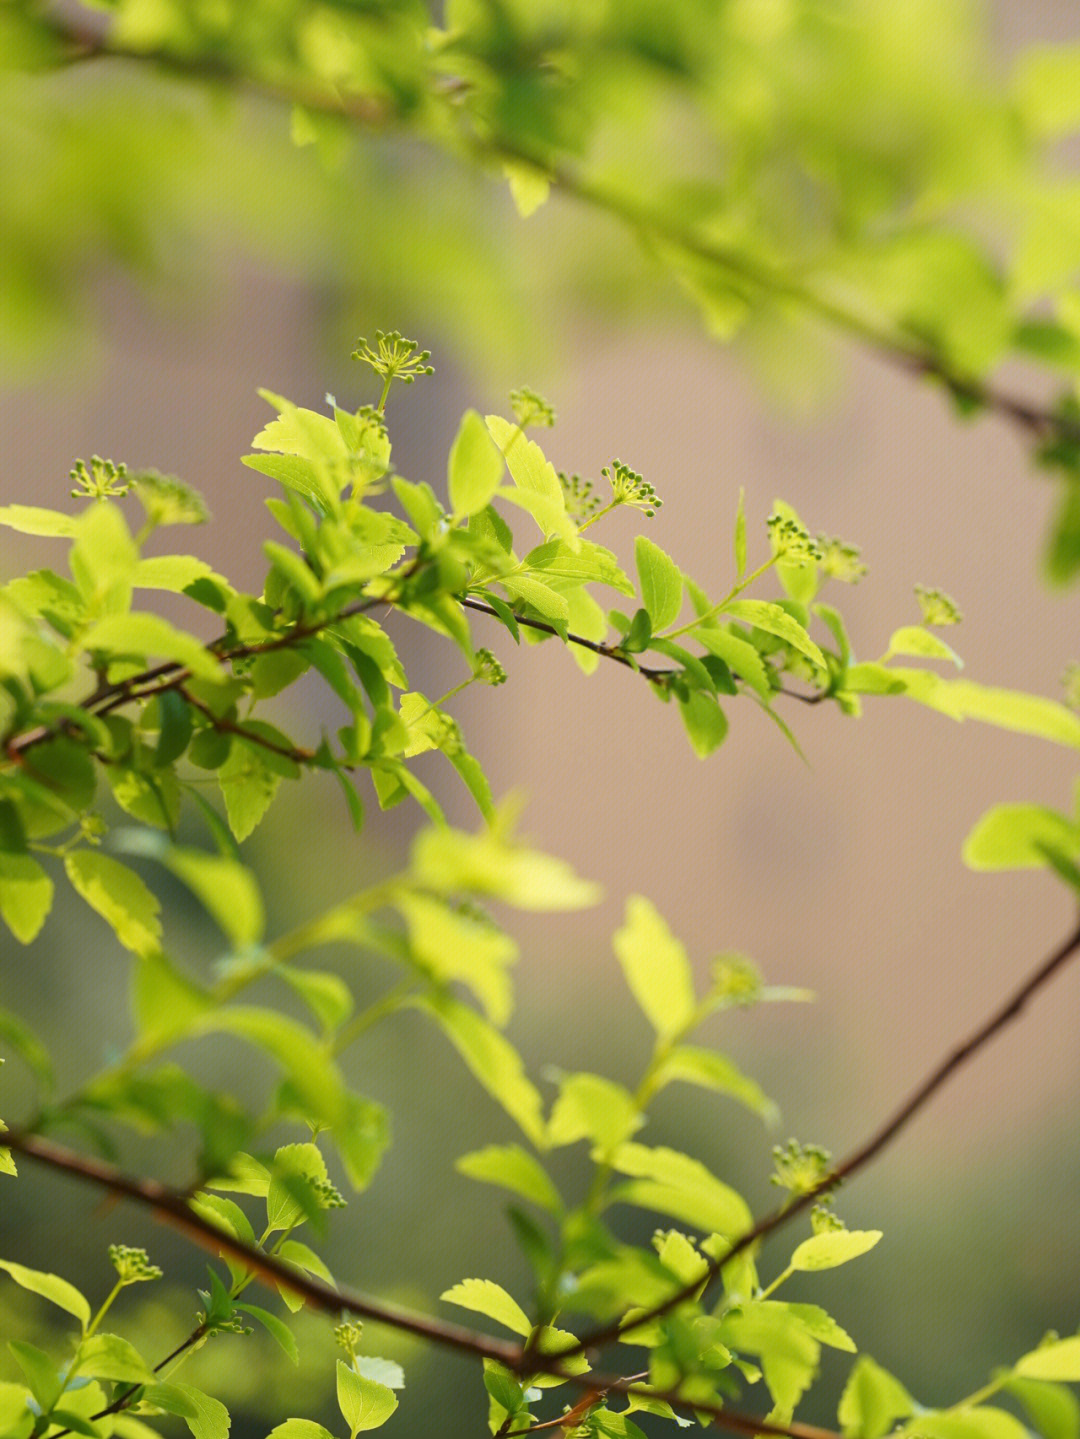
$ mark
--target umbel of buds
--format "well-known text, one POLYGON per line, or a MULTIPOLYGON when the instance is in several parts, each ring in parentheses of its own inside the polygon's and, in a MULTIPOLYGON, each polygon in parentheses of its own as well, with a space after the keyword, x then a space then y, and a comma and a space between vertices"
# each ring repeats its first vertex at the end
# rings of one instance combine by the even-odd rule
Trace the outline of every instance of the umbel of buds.
POLYGON ((940 626, 956 624, 961 621, 962 615, 953 599, 940 589, 916 585, 914 590, 921 609, 924 624, 940 626))
POLYGON ((663 505, 652 485, 629 467, 616 458, 609 467, 605 467, 600 471, 612 488, 612 505, 628 505, 642 510, 649 519, 663 505))

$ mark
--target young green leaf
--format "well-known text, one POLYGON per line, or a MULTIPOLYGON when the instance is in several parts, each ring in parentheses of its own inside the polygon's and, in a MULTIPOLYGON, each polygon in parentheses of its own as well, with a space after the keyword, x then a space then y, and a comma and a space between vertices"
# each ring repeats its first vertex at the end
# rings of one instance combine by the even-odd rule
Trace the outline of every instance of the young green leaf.
POLYGON ((73 888, 111 926, 122 945, 143 956, 157 949, 160 938, 159 901, 135 872, 110 856, 92 849, 79 849, 66 854, 64 862, 66 871, 73 888))
POLYGON ((298 1366, 300 1361, 299 1351, 293 1333, 280 1318, 264 1309, 251 1304, 236 1302, 235 1308, 251 1316, 267 1330, 294 1364, 298 1366))
POLYGON ((214 684, 225 683, 229 677, 227 670, 195 637, 177 629, 159 616, 139 613, 135 614, 108 614, 90 627, 81 637, 81 645, 84 650, 106 653, 109 657, 123 657, 147 663, 151 658, 174 661, 188 669, 193 675, 214 684))
POLYGON ((562 1213, 563 1207, 560 1195, 545 1170, 533 1156, 516 1144, 489 1146, 462 1156, 455 1163, 455 1169, 471 1178, 503 1187, 558 1216, 562 1213))
POLYGON ((51 909, 54 895, 54 883, 39 862, 28 853, 2 848, 0 852, 0 915, 18 941, 29 945, 40 931, 51 909))
POLYGON ((85 1330, 90 1321, 91 1313, 88 1301, 76 1287, 55 1274, 32 1269, 14 1262, 0 1259, 0 1269, 7 1273, 23 1289, 38 1294, 49 1302, 74 1316, 85 1330))
POLYGON ((624 924, 613 936, 614 949, 632 993, 660 1037, 669 1037, 683 1029, 691 1020, 696 1005, 692 974, 685 948, 671 932, 666 922, 649 899, 635 894, 628 899, 624 924))
POLYGON ((745 490, 740 487, 733 541, 736 572, 737 578, 741 580, 746 573, 747 561, 747 539, 745 509, 745 490))
POLYGON ((521 1058, 509 1042, 473 1010, 448 994, 434 991, 410 1002, 430 1013, 453 1044, 472 1073, 514 1120, 537 1148, 545 1148, 547 1143, 540 1095, 526 1075, 521 1058))
POLYGON ((680 697, 678 702, 683 723, 695 754, 700 758, 705 759, 721 745, 727 734, 729 726, 725 713, 713 697, 701 690, 693 690, 685 699, 680 697))
POLYGON ((322 1425, 314 1421, 301 1418, 290 1418, 271 1429, 268 1439, 335 1439, 334 1435, 322 1425))
POLYGON ((882 1231, 825 1230, 802 1242, 796 1247, 789 1266, 796 1271, 816 1271, 836 1267, 867 1252, 882 1239, 882 1231))
POLYGON ((230 1420, 229 1412, 223 1404, 194 1386, 184 1383, 170 1382, 149 1385, 142 1396, 147 1402, 182 1418, 195 1439, 228 1439, 230 1420))
POLYGON ((685 1222, 706 1233, 717 1233, 729 1238, 737 1236, 750 1227, 752 1218, 745 1200, 733 1189, 719 1180, 699 1161, 667 1147, 650 1148, 634 1141, 622 1144, 607 1160, 616 1171, 631 1177, 631 1181, 620 1187, 617 1198, 644 1208, 652 1208, 685 1222))
POLYGON ((764 1093, 756 1081, 742 1073, 727 1056, 717 1052, 687 1045, 676 1045, 667 1051, 652 1073, 652 1088, 654 1092, 672 1082, 681 1081, 729 1095, 756 1113, 769 1125, 774 1125, 779 1117, 777 1107, 764 1093))
POLYGON ((336 1366, 337 1382, 337 1397, 340 1410, 349 1427, 351 1439, 359 1432, 377 1428, 386 1422, 398 1406, 398 1398, 391 1389, 356 1372, 339 1359, 336 1366))
POLYGON ((623 1086, 596 1074, 578 1073, 562 1077, 548 1127, 549 1142, 556 1146, 571 1144, 586 1138, 606 1155, 639 1129, 645 1121, 631 1095, 623 1086))
POLYGON ((127 1384, 151 1384, 156 1382, 154 1371, 130 1342, 118 1335, 98 1332, 83 1341, 79 1348, 77 1368, 80 1374, 127 1384))
POLYGON ((442 1300, 482 1314, 525 1338, 531 1334, 533 1325, 523 1310, 507 1291, 493 1281, 473 1278, 462 1281, 440 1294, 442 1300))
POLYGON ((962 855, 964 862, 974 870, 991 870, 1044 867, 1047 863, 1046 852, 1048 848, 1075 855, 1080 851, 1080 828, 1062 815, 1045 807, 1029 804, 999 804, 987 811, 977 822, 964 841, 962 855))
POLYGON ((26 1341, 15 1339, 8 1341, 8 1348, 25 1376, 34 1398, 43 1411, 48 1412, 53 1408, 63 1391, 63 1381, 55 1361, 46 1353, 26 1341))
POLYGON ((1022 1378, 1068 1382, 1080 1382, 1080 1334, 1060 1339, 1054 1339, 1021 1357, 1013 1367, 1013 1373, 1022 1378))
POLYGON ((772 634, 783 640, 815 663, 823 670, 827 670, 826 661, 820 649, 810 637, 803 626, 778 604, 760 600, 736 599, 725 604, 723 613, 745 622, 767 633, 772 634))
POLYGON ((635 559, 641 587, 642 602, 649 615, 654 633, 675 622, 681 608, 683 583, 680 570, 666 553, 645 535, 638 535, 635 541, 635 559))
POLYGON ((503 457, 494 443, 481 417, 475 410, 469 409, 465 413, 450 451, 448 466, 448 491, 451 504, 456 515, 466 517, 477 513, 486 507, 500 484, 505 468, 503 457))
POLYGON ((904 1387, 890 1374, 867 1355, 857 1358, 841 1396, 837 1416, 845 1439, 882 1439, 893 1427, 897 1419, 905 1419, 915 1412, 915 1403, 904 1387))

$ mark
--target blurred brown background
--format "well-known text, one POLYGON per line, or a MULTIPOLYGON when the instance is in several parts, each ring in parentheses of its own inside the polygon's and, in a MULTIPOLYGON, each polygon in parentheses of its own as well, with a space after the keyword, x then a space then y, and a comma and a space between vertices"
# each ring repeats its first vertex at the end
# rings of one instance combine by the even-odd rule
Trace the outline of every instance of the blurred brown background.
MULTIPOLYGON (((523 830, 605 886, 606 904, 582 915, 512 925, 524 942, 513 1036, 531 1060, 634 1077, 646 1030, 623 990, 609 942, 629 893, 648 893, 702 967, 721 948, 752 954, 769 980, 813 987, 817 1003, 731 1016, 709 1033, 776 1097, 784 1118, 775 1137, 723 1102, 691 1090, 667 1096, 649 1137, 700 1152, 763 1206, 769 1144, 790 1134, 847 1151, 1059 940, 1073 916, 1062 886, 1040 875, 973 875, 959 862, 961 840, 987 806, 1004 799, 1068 807, 1076 768, 1068 752, 893 701, 868 701, 862 722, 792 704, 784 711, 810 760, 805 767, 749 704, 731 704, 728 742, 706 763, 693 757, 674 713, 614 664, 587 680, 554 644, 516 651, 503 631, 473 625, 510 671, 505 688, 467 691, 455 709, 498 794, 520 785, 528 794, 523 830)), ((745 356, 710 343, 688 306, 631 322, 551 300, 527 260, 571 244, 581 220, 556 199, 523 225, 491 187, 490 242, 525 246, 517 301, 527 320, 486 366, 444 325, 417 335, 433 352, 436 378, 394 395, 388 414, 399 472, 444 488, 446 455, 464 405, 505 410, 507 389, 526 382, 555 402, 558 428, 539 438, 557 467, 594 475, 617 454, 657 486, 665 507, 646 530, 711 592, 729 579, 736 493, 745 486, 752 542, 765 555, 764 517, 780 496, 811 526, 860 544, 871 573, 856 587, 827 596, 845 611, 859 658, 876 658, 894 627, 917 620, 914 582, 945 587, 965 614, 953 641, 973 679, 1058 696, 1064 665, 1080 657, 1074 593, 1049 593, 1038 572, 1051 495, 1014 432, 994 418, 957 422, 940 394, 864 354, 838 350, 834 374, 822 381, 817 356, 778 387, 745 356)), ((886 1241, 843 1280, 817 1279, 813 1292, 861 1344, 928 1404, 950 1400, 1053 1327, 1076 1328, 1080 970, 1071 970, 969 1068, 838 1203, 849 1223, 884 1228, 886 1241)), ((151 298, 106 275, 95 290, 101 332, 68 364, 9 379, 0 393, 0 500, 62 505, 71 460, 92 452, 178 474, 205 493, 215 520, 205 531, 172 532, 243 587, 259 587, 268 483, 238 463, 268 414, 257 385, 317 407, 328 389, 348 405, 374 397, 346 356, 356 334, 423 324, 400 310, 395 276, 370 275, 370 307, 339 315, 311 254, 239 261, 223 243, 220 254, 178 257, 178 272, 217 276, 208 294, 164 282, 151 298)), ((417 1301, 471 1272, 490 1273, 521 1289, 523 1272, 500 1228, 497 1198, 453 1174, 450 1161, 499 1121, 428 1030, 405 1018, 378 1033, 355 1064, 396 1117, 397 1141, 375 1186, 339 1223, 335 1266, 343 1279, 417 1301)), ((330 901, 399 856, 419 818, 404 808, 382 817, 372 801, 365 834, 352 838, 335 792, 284 793, 250 846, 279 925, 330 901)), ((71 1038, 69 1080, 94 1058, 123 1005, 123 963, 96 919, 68 904, 50 924, 39 960, 4 953, 4 1004, 28 1010, 54 1039, 74 1012, 92 1019, 71 1038)), ((6 1254, 52 1268, 69 1192, 31 1176, 0 1212, 6 1254), (58 1230, 42 1232, 36 1208, 55 1205, 58 1230)), ((1032 0, 990 11, 1002 53, 1038 37, 1076 38, 1075 7, 1032 0)), ((452 658, 397 626, 413 685, 434 696, 461 678, 452 658)), ((473 1431, 482 1414, 456 1415, 457 1360, 414 1357, 431 1374, 440 1427, 473 1431)), ((48 545, 0 533, 5 573, 50 557, 48 545)), ((117 1234, 115 1216, 93 1213, 77 1243, 97 1252, 117 1234)), ((620 514, 602 538, 630 564, 637 518, 620 514)), ((432 777, 456 819, 474 823, 450 780, 432 777)), ((271 1403, 273 1383, 251 1370, 248 1401, 271 1403)), ((297 732, 337 720, 330 710, 295 717, 297 732)), ((423 1433, 437 1411, 395 1421, 423 1433)))

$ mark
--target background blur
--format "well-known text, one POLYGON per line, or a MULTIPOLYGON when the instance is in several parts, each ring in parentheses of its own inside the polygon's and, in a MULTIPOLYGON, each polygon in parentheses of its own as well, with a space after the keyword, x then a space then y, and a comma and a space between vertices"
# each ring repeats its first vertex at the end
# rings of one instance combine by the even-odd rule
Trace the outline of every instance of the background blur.
MULTIPOLYGON (((259 585, 267 481, 238 463, 268 415, 257 385, 317 407, 328 390, 350 406, 377 396, 348 355, 358 335, 397 327, 432 349, 435 378, 392 396, 388 415, 398 471, 443 490, 447 452, 463 406, 506 411, 509 388, 526 383, 554 401, 559 424, 538 438, 557 467, 594 475, 617 454, 655 484, 665 506, 646 531, 712 591, 730 574, 730 535, 740 485, 759 557, 773 498, 787 499, 809 526, 860 544, 870 575, 840 596, 859 658, 876 658, 896 625, 917 621, 914 583, 945 587, 965 614, 953 641, 974 679, 1058 696, 1065 663, 1078 657, 1075 593, 1050 593, 1038 569, 1051 498, 1014 432, 992 417, 962 425, 932 388, 814 333, 806 345, 720 347, 622 232, 557 197, 524 222, 500 187, 399 143, 366 141, 325 168, 289 144, 287 114, 260 102, 224 113, 194 85, 160 79, 182 179, 170 190, 167 141, 144 216, 169 208, 168 242, 128 237, 151 281, 89 258, 80 309, 61 299, 9 348, 0 399, 0 502, 62 504, 72 459, 93 453, 178 474, 206 494, 214 524, 179 536, 241 587, 259 585)), ((585 914, 509 925, 524 944, 512 1037, 529 1059, 633 1078, 645 1031, 609 948, 628 893, 647 892, 702 966, 721 948, 748 952, 772 982, 811 986, 817 1002, 726 1017, 710 1033, 781 1105, 776 1135, 728 1103, 684 1088, 666 1095, 649 1138, 700 1153, 759 1208, 768 1203, 769 1145, 792 1134, 842 1153, 862 1138, 1063 934, 1072 917, 1063 887, 1041 875, 976 876, 958 858, 963 836, 991 802, 1026 799, 1065 809, 1075 772, 1066 751, 894 702, 869 702, 858 725, 826 709, 786 712, 810 760, 804 767, 761 716, 733 707, 730 739, 707 763, 694 758, 674 714, 614 664, 587 680, 555 644, 516 650, 498 629, 489 638, 511 679, 501 690, 469 690, 455 708, 498 793, 525 787, 524 832, 605 885, 606 904, 585 914)), ((1072 969, 947 1090, 838 1204, 851 1226, 883 1227, 886 1241, 836 1283, 835 1318, 925 1404, 949 1400, 981 1383, 991 1365, 1034 1346, 1046 1328, 1078 1326, 1080 970, 1072 969)), ((407 1015, 377 1030, 351 1064, 395 1119, 395 1142, 372 1189, 332 1223, 329 1262, 340 1279, 420 1306, 476 1266, 522 1294, 526 1283, 495 1193, 454 1174, 451 1160, 503 1122, 435 1033, 407 1015)), ((124 1008, 125 962, 96 918, 67 898, 29 953, 5 940, 1 1001, 24 1014, 65 1058, 68 1083, 97 1061, 124 1008)), ((146 1243, 177 1289, 147 1288, 165 1337, 186 1334, 203 1261, 133 1214, 108 1211, 24 1166, 26 1177, 0 1195, 0 1253, 105 1288, 107 1242, 146 1243)), ((247 848, 280 928, 399 861, 420 817, 405 805, 353 836, 336 792, 312 782, 280 797, 247 848)), ((369 1333, 371 1349, 404 1359, 432 1408, 402 1407, 396 1433, 477 1434, 485 1418, 462 1362, 369 1333)), ((266 1344, 219 1339, 190 1378, 231 1390, 249 1434, 265 1433, 294 1374, 266 1344)), ((79 190, 125 186, 106 150, 96 173, 64 173, 62 127, 27 122, 26 171, 3 177, 16 200, 48 164, 75 266, 101 238, 80 235, 79 190)), ((995 64, 1032 41, 1077 39, 1075 6, 1050 0, 990 4, 980 15, 995 64)), ((148 82, 118 66, 108 86, 73 71, 40 83, 68 101, 81 84, 124 126, 128 89, 148 82)), ((410 631, 411 682, 435 696, 462 676, 410 631)), ((179 954, 216 942, 177 890, 166 923, 179 954)), ((49 545, 0 530, 3 575, 50 560, 49 545)), ((845 1367, 826 1352, 827 1381, 799 1417, 830 1423, 845 1367)), ((26 1294, 3 1286, 0 1331, 47 1320, 26 1294)), ((329 1335, 312 1325, 309 1416, 331 1371, 329 1335)), ((613 517, 605 542, 630 562, 636 518, 613 517)), ((455 819, 474 821, 438 769, 431 779, 455 819)), ((289 717, 301 742, 328 716, 289 717)), ((9 1074, 4 1111, 18 1112, 18 1075, 9 1074)), ((829 1275, 814 1278, 815 1297, 829 1305, 829 1275)))

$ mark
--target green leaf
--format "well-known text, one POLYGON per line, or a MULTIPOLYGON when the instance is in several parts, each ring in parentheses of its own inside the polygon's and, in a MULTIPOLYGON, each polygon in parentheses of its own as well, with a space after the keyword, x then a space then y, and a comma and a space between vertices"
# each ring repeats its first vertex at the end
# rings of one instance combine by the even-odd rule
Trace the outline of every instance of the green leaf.
POLYGON ((895 631, 890 639, 888 648, 880 663, 884 663, 896 655, 903 655, 946 660, 954 664, 958 670, 963 668, 963 662, 953 649, 931 631, 920 626, 905 626, 895 631))
POLYGON ((29 854, 0 848, 0 914, 17 940, 24 944, 30 944, 40 931, 51 909, 54 895, 54 883, 40 863, 29 854))
POLYGON ((700 758, 706 758, 718 748, 725 738, 729 728, 727 718, 716 700, 710 695, 701 690, 693 690, 686 699, 680 697, 678 701, 681 717, 695 754, 700 758))
POLYGON ((405 1388, 404 1370, 397 1362, 371 1355, 356 1355, 353 1359, 353 1367, 356 1373, 367 1379, 372 1380, 390 1389, 405 1388))
POLYGON ((845 1439, 882 1439, 893 1427, 896 1420, 907 1418, 915 1412, 915 1403, 900 1382, 865 1354, 857 1359, 843 1391, 838 1408, 838 1419, 845 1439))
POLYGON ((683 583, 680 570, 666 553, 645 535, 637 535, 635 542, 635 561, 640 580, 642 602, 649 615, 654 633, 675 622, 681 608, 683 583))
POLYGON ((601 1076, 589 1073, 578 1073, 562 1077, 548 1127, 549 1142, 556 1146, 567 1145, 585 1138, 594 1144, 605 1157, 639 1129, 645 1121, 630 1093, 622 1086, 601 1076))
POLYGON ((684 1029, 692 1018, 696 1005, 692 973, 684 946, 671 932, 666 922, 649 900, 641 895, 632 895, 627 901, 625 923, 613 936, 613 946, 631 991, 642 1010, 659 1035, 666 1038, 684 1029))
POLYGON ((558 1216, 562 1213, 563 1207, 560 1195, 545 1170, 535 1158, 516 1144, 503 1145, 490 1145, 462 1156, 454 1164, 459 1172, 479 1181, 501 1186, 558 1216))
POLYGON ((1080 1335, 1053 1340, 1022 1356, 1013 1367, 1013 1371, 1018 1377, 1032 1379, 1065 1382, 1080 1382, 1080 1335))
POLYGON ((112 927, 120 943, 137 954, 145 956, 158 948, 162 930, 158 916, 160 906, 156 897, 137 874, 117 860, 96 850, 80 849, 66 854, 64 863, 70 882, 83 899, 112 927))
POLYGON ((764 661, 755 646, 724 628, 711 625, 704 625, 693 630, 693 635, 706 650, 724 661, 733 673, 752 688, 765 703, 770 703, 773 693, 764 661))
POLYGON ((573 910, 597 903, 602 893, 599 886, 576 876, 568 863, 507 839, 498 829, 487 828, 475 835, 447 827, 422 830, 413 845, 411 873, 419 884, 449 897, 463 892, 499 899, 520 909, 542 911, 573 910))
POLYGON ((730 1095, 759 1115, 767 1124, 774 1125, 778 1118, 778 1108, 763 1092, 757 1082, 742 1073, 728 1057, 717 1052, 691 1046, 678 1045, 668 1051, 653 1072, 652 1083, 655 1090, 677 1080, 730 1095))
POLYGON ((729 601, 724 607, 723 612, 781 639, 826 671, 827 667, 824 656, 802 625, 778 604, 757 600, 742 599, 729 601))
POLYGON ((901 693, 956 720, 975 719, 1009 730, 1028 734, 1075 748, 1080 748, 1080 717, 1061 704, 1041 696, 984 686, 965 679, 950 679, 925 671, 869 663, 851 666, 846 677, 846 688, 853 693, 901 693))
POLYGON ((211 683, 225 683, 229 677, 227 670, 195 637, 177 629, 159 616, 137 612, 137 614, 109 614, 91 626, 81 637, 81 647, 86 650, 105 652, 110 658, 123 657, 146 662, 152 658, 174 661, 186 668, 194 675, 211 683))
POLYGON ((78 1371, 82 1374, 117 1382, 139 1384, 157 1382, 153 1370, 130 1342, 117 1335, 99 1332, 84 1340, 78 1351, 78 1371))
POLYGON ((314 1188, 307 1181, 327 1181, 328 1175, 325 1160, 317 1146, 312 1143, 297 1143, 278 1147, 271 1170, 272 1176, 266 1199, 268 1232, 288 1231, 310 1218, 312 1210, 319 1208, 314 1188))
POLYGON ((572 549, 579 544, 576 527, 566 513, 565 498, 555 470, 536 443, 526 438, 518 426, 498 416, 486 416, 486 423, 489 431, 505 458, 518 493, 502 491, 503 498, 520 503, 529 510, 548 538, 557 537, 565 539, 572 549))
POLYGON ((1074 855, 1080 852, 1080 828, 1061 814, 1041 806, 1020 803, 996 805, 979 819, 964 841, 962 852, 964 862, 974 870, 991 870, 1046 867, 1046 849, 1052 849, 1074 855))
POLYGON ((79 517, 38 507, 14 504, 0 507, 0 524, 21 533, 38 536, 73 538, 79 533, 79 517))
POLYGON ((350 1438, 358 1432, 377 1428, 386 1422, 398 1406, 398 1398, 391 1389, 356 1372, 339 1359, 336 1366, 338 1405, 350 1429, 350 1438))
POLYGON ((12 1012, 0 1009, 0 1041, 20 1057, 45 1091, 50 1091, 55 1085, 55 1074, 51 1057, 45 1045, 23 1020, 12 1012))
POLYGON ((989 1406, 963 1406, 944 1412, 920 1414, 903 1428, 899 1433, 924 1436, 928 1439, 1030 1439, 1027 1429, 1015 1416, 1003 1410, 989 1406))
POLYGON ((63 1391, 63 1383, 55 1362, 49 1355, 28 1342, 20 1340, 8 1340, 8 1347, 26 1378, 34 1397, 43 1411, 49 1412, 56 1403, 63 1391))
POLYGON ((820 1343, 800 1323, 794 1322, 787 1305, 773 1301, 753 1301, 728 1313, 723 1319, 721 1335, 723 1341, 732 1351, 749 1353, 759 1356, 765 1380, 775 1404, 783 1414, 789 1415, 818 1373, 820 1343))
POLYGON ((234 858, 197 849, 171 845, 162 835, 140 830, 118 832, 113 840, 126 853, 156 859, 196 896, 236 949, 243 949, 259 941, 263 934, 265 919, 261 895, 253 873, 234 858))
POLYGON ((322 1425, 314 1421, 301 1418, 290 1418, 271 1429, 268 1439, 335 1439, 334 1435, 322 1425))
POLYGON ((53 1273, 34 1270, 11 1261, 0 1260, 0 1269, 6 1272, 21 1288, 37 1294, 75 1317, 84 1330, 90 1321, 91 1313, 89 1303, 75 1286, 53 1273))
POLYGON ((393 901, 406 920, 412 951, 426 973, 438 981, 456 980, 466 985, 480 1002, 489 1020, 500 1027, 507 1022, 512 1008, 512 986, 506 968, 518 958, 518 946, 508 935, 493 926, 451 909, 442 901, 420 893, 404 890, 393 901))
MULTIPOLYGON (((28 1405, 29 1393, 22 1385, 6 1381, 0 1381, 0 1431, 9 1439, 30 1439, 38 1415, 28 1405)), ((47 1409, 49 1405, 45 1404, 41 1407, 47 1409)))
POLYGON ((602 583, 632 597, 636 593, 633 585, 619 566, 613 552, 599 545, 582 539, 576 551, 560 539, 536 547, 524 557, 522 564, 531 570, 540 570, 545 580, 554 588, 571 591, 586 583, 602 583))
POLYGON ((834 1268, 869 1251, 880 1241, 883 1232, 874 1230, 870 1231, 829 1230, 814 1235, 798 1245, 791 1258, 790 1267, 798 1271, 814 1271, 834 1268))
POLYGON ((503 457, 494 443, 480 415, 470 408, 465 413, 450 451, 448 466, 448 494, 455 514, 464 517, 476 514, 487 506, 502 480, 505 467, 503 457))
POLYGON ((135 588, 158 589, 180 594, 190 585, 201 579, 209 578, 226 593, 231 592, 231 587, 223 576, 216 573, 208 563, 191 555, 165 555, 138 559, 132 571, 132 583, 135 588))
POLYGON ((133 1008, 137 1033, 141 1042, 160 1047, 192 1034, 201 1019, 213 1006, 211 995, 182 973, 155 947, 142 955, 132 974, 133 1008))
POLYGON ((148 1402, 183 1419, 195 1439, 228 1439, 230 1420, 228 1411, 224 1405, 190 1384, 171 1382, 149 1385, 142 1396, 148 1402))
POLYGON ((337 1126, 331 1130, 331 1137, 337 1149, 348 1179, 354 1190, 361 1191, 367 1187, 376 1173, 391 1139, 390 1118, 385 1109, 374 1101, 348 1091, 344 1096, 342 1117, 337 1126))
POLYGON ((704 1164, 678 1151, 665 1147, 650 1148, 634 1141, 622 1145, 606 1159, 616 1171, 632 1177, 632 1183, 620 1187, 616 1198, 646 1208, 652 1208, 688 1223, 706 1233, 716 1233, 731 1238, 750 1228, 753 1219, 745 1201, 737 1192, 716 1178, 704 1164))
POLYGON ((543 618, 554 624, 567 624, 569 617, 569 605, 565 596, 533 576, 517 574, 500 577, 499 581, 511 596, 527 603, 543 618))
POLYGON ((272 758, 263 747, 243 741, 235 735, 228 756, 218 769, 217 774, 231 830, 240 843, 252 833, 264 816, 276 794, 281 778, 272 758))
POLYGON ((547 1147, 540 1095, 526 1075, 521 1058, 511 1044, 472 1009, 445 993, 434 992, 411 1001, 414 1005, 432 1014, 476 1078, 518 1124, 527 1137, 539 1150, 547 1147))
POLYGON ((529 218, 546 200, 550 192, 551 180, 542 171, 525 162, 516 159, 503 161, 503 171, 508 181, 511 194, 519 214, 523 218, 529 218))
POLYGON ((310 1118, 320 1121, 322 1125, 333 1126, 343 1118, 345 1087, 340 1072, 323 1045, 309 1029, 287 1016, 271 1010, 251 1007, 213 1009, 193 1027, 192 1033, 226 1033, 249 1042, 275 1059, 289 1077, 299 1098, 310 1110, 310 1118))
POLYGON ((442 1300, 482 1314, 525 1338, 532 1333, 533 1325, 524 1311, 505 1289, 491 1280, 471 1278, 460 1282, 440 1295, 442 1300))
POLYGON ((1015 1397, 1026 1410, 1034 1428, 1046 1439, 1077 1439, 1080 1434, 1080 1402, 1072 1391, 1062 1384, 1030 1379, 1019 1378, 1014 1375, 1005 1381, 1004 1390, 1015 1397))

